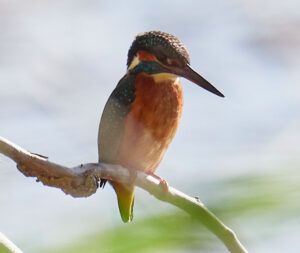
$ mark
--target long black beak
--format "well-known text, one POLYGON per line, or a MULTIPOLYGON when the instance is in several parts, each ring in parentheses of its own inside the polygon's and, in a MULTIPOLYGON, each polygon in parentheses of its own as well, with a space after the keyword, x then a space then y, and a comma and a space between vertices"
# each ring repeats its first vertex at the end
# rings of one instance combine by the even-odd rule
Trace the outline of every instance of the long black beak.
POLYGON ((188 65, 187 65, 183 68, 177 68, 175 72, 176 72, 176 74, 181 76, 191 81, 201 87, 213 93, 218 96, 223 97, 225 96, 219 91, 211 84, 205 79, 196 72, 188 65))

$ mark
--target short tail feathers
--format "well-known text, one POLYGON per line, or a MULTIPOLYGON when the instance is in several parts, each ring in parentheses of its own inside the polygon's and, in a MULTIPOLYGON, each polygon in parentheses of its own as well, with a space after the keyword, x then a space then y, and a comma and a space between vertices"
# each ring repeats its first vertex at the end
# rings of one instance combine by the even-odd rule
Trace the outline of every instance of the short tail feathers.
POLYGON ((119 209, 122 220, 126 223, 132 221, 133 217, 134 196, 134 186, 125 186, 119 183, 115 182, 111 182, 112 185, 115 191, 117 196, 119 209))

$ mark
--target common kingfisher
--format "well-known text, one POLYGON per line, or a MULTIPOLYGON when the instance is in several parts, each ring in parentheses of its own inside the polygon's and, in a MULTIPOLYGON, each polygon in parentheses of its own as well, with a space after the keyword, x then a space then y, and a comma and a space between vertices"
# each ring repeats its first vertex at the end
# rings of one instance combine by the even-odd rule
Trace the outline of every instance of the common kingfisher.
MULTIPOLYGON (((150 174, 154 173, 176 132, 182 112, 183 100, 182 88, 178 77, 183 77, 193 82, 203 88, 221 97, 225 96, 190 67, 190 58, 186 47, 173 35, 158 30, 137 34, 128 52, 127 65, 127 72, 119 82, 106 103, 100 122, 98 140, 99 162, 122 165, 134 174, 137 169, 150 174)), ((109 181, 116 192, 120 214, 123 222, 131 221, 133 217, 134 193, 134 185, 124 185, 114 181, 109 181)), ((101 180, 100 186, 104 186, 107 180, 101 180)))

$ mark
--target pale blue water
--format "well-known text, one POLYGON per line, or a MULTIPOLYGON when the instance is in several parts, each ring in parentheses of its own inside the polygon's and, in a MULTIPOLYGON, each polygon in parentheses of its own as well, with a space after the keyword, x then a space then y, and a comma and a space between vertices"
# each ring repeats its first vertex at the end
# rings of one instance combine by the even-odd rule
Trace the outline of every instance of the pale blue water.
MULTIPOLYGON (((225 100, 215 96, 184 80, 185 104, 183 118, 177 135, 157 173, 184 192, 205 192, 204 185, 211 181, 255 171, 268 171, 286 164, 292 165, 299 163, 300 119, 299 56, 300 50, 299 19, 299 1, 287 1, 275 3, 271 1, 156 1, 146 2, 136 1, 110 2, 98 1, 2 1, 0 4, 0 135, 5 137, 32 151, 47 155, 54 161, 69 165, 97 161, 97 148, 96 143, 98 123, 105 101, 116 84, 125 72, 125 67, 127 51, 135 35, 139 32, 158 29, 175 34, 185 43, 190 52, 193 68, 201 73, 226 95, 225 100), (197 189, 191 189, 191 185, 200 185, 197 189)), ((120 222, 113 192, 108 188, 87 199, 72 199, 58 190, 47 188, 21 175, 15 168, 13 163, 0 156, 0 203, 1 209, 0 230, 15 241, 22 248, 28 252, 46 245, 53 245, 70 241, 79 236, 100 228, 104 229, 120 222)), ((299 252, 299 242, 291 237, 282 237, 280 245, 275 245, 280 232, 269 241, 249 244, 255 252, 283 252, 287 244, 293 245, 288 252, 299 252)), ((145 193, 138 191, 135 218, 139 219, 145 215, 169 208, 153 199, 145 193)), ((241 225, 241 230, 246 230, 246 234, 252 233, 241 225)))

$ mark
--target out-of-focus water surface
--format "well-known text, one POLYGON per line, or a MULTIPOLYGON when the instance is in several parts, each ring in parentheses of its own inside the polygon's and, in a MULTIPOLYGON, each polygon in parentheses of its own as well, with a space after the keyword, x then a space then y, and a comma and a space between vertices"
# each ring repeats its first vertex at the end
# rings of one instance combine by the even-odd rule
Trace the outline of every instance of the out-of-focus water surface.
MULTIPOLYGON (((135 35, 140 32, 157 29, 175 34, 185 43, 190 52, 193 68, 197 70, 226 95, 225 100, 211 94, 183 79, 185 98, 183 119, 176 137, 157 172, 176 187, 191 194, 198 194, 209 203, 209 191, 204 187, 214 181, 255 171, 262 174, 299 166, 300 140, 300 89, 299 83, 300 49, 299 16, 300 2, 291 0, 283 1, 216 0, 208 1, 88 1, 46 0, 42 1, 0 0, 0 135, 31 151, 47 155, 54 161, 68 165, 97 161, 97 139, 98 124, 104 104, 113 88, 125 72, 127 51, 135 35)), ((46 246, 64 244, 92 231, 104 230, 120 222, 114 194, 109 187, 86 199, 73 199, 56 189, 47 188, 20 174, 10 160, 0 156, 0 230, 12 239, 27 253, 46 246)), ((256 252, 286 252, 289 244, 289 252, 299 252, 299 242, 295 237, 300 225, 285 224, 283 236, 280 229, 266 240, 248 242, 249 248, 256 252)), ((135 219, 170 208, 138 189, 136 200, 135 219)), ((251 226, 241 224, 234 229, 251 236, 251 226)), ((253 229, 258 230, 259 222, 252 218, 253 229)))

